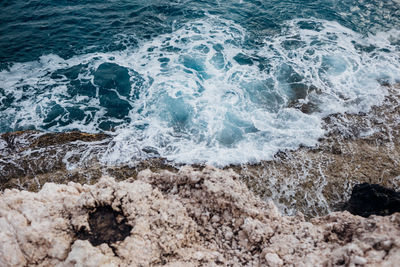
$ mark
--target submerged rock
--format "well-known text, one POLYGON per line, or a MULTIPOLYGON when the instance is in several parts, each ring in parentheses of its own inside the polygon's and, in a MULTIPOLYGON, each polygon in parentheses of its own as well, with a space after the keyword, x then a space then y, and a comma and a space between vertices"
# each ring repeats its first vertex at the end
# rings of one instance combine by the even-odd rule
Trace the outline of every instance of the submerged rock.
POLYGON ((178 173, 163 171, 155 173, 145 169, 134 179, 117 182, 112 178, 104 177, 95 185, 83 185, 71 182, 67 185, 47 183, 39 193, 15 190, 5 190, 0 196, 0 266, 38 265, 45 266, 158 266, 162 265, 175 266, 310 266, 356 265, 395 266, 400 260, 400 213, 389 216, 364 218, 345 212, 333 213, 325 217, 315 218, 307 223, 302 215, 291 217, 281 215, 272 202, 264 202, 252 193, 239 179, 238 175, 231 170, 224 171, 208 167, 200 171, 184 166, 178 173), (108 236, 104 239, 95 241, 89 237, 82 236, 82 232, 108 236), (108 234, 114 232, 115 238, 108 234))
MULTIPOLYGON (((109 143, 110 139, 109 135, 100 133, 96 134, 91 134, 74 131, 70 132, 56 133, 45 133, 37 131, 20 131, 0 134, 0 190, 7 188, 17 188, 37 191, 46 182, 59 182, 59 183, 71 181, 88 182, 93 174, 87 169, 90 161, 95 166, 97 152, 109 143), (85 159, 87 171, 78 176, 68 172, 68 167, 73 166, 83 159, 85 159)), ((95 176, 100 177, 99 171, 95 170, 95 176)))
POLYGON ((396 212, 400 212, 400 193, 390 189, 381 186, 377 184, 362 183, 354 186, 351 196, 347 204, 346 208, 349 212, 353 214, 358 215, 365 217, 372 215, 379 215, 383 216, 390 215, 396 212))
POLYGON ((102 63, 94 73, 94 84, 101 88, 108 89, 117 89, 118 93, 124 96, 129 96, 131 89, 130 75, 127 68, 118 65, 114 63, 102 63))

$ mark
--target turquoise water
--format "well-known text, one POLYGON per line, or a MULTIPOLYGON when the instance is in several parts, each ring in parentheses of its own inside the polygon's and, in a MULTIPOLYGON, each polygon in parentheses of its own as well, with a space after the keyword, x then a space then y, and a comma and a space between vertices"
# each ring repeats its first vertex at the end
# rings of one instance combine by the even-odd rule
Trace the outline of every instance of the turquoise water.
POLYGON ((321 119, 331 113, 368 111, 371 105, 378 104, 388 92, 380 84, 400 82, 400 1, 393 1, 135 1, 6 1, 0 2, 0 132, 31 129, 50 131, 78 130, 88 132, 108 132, 114 136, 114 140, 104 155, 103 160, 108 163, 117 163, 155 156, 162 156, 177 162, 204 162, 219 165, 267 160, 279 150, 296 148, 300 145, 313 146, 324 133, 321 119))

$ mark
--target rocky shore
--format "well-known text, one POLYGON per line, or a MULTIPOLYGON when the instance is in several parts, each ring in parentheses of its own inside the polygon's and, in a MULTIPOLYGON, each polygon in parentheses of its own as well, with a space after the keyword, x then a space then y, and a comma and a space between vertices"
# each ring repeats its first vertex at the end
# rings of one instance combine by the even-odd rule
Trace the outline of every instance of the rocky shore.
POLYGON ((324 121, 324 127, 327 131, 326 135, 320 139, 318 145, 312 148, 304 147, 294 151, 283 151, 275 155, 275 159, 252 165, 238 167, 232 166, 240 175, 252 191, 264 199, 274 198, 280 209, 291 215, 299 210, 309 217, 326 214, 332 211, 341 210, 341 204, 349 198, 354 185, 365 182, 380 185, 397 190, 400 190, 400 83, 395 86, 388 88, 389 94, 381 105, 373 107, 368 113, 350 114, 336 114, 326 117, 324 121))
POLYGON ((157 173, 147 170, 140 172, 136 178, 118 182, 109 177, 103 177, 93 185, 83 185, 71 182, 66 185, 47 183, 38 193, 7 189, 0 195, 0 266, 24 266, 28 265, 49 266, 246 266, 396 266, 400 261, 400 212, 386 217, 374 216, 367 218, 352 215, 347 212, 332 213, 327 216, 314 218, 307 222, 303 215, 291 216, 282 216, 273 203, 263 201, 247 188, 233 170, 222 170, 206 167, 201 171, 184 166, 179 172, 161 171, 157 173))
MULTIPOLYGON (((282 151, 276 154, 273 160, 258 163, 226 167, 233 169, 252 191, 264 200, 273 199, 280 210, 287 214, 294 214, 299 211, 309 218, 323 215, 342 209, 342 203, 349 199, 352 187, 362 182, 375 183, 396 190, 400 190, 400 99, 399 84, 388 87, 389 94, 381 105, 373 108, 366 114, 335 114, 325 118, 324 123, 327 133, 314 148, 302 147, 294 151, 282 151)), ((105 134, 87 134, 78 132, 58 133, 45 133, 33 131, 7 133, 0 135, 0 189, 13 188, 39 191, 46 182, 64 183, 73 182, 92 184, 96 182, 104 175, 109 175, 120 181, 137 176, 140 171, 149 168, 153 171, 167 170, 177 172, 180 167, 160 158, 150 158, 130 165, 116 166, 103 166, 99 158, 112 144, 112 136, 105 134)), ((197 170, 205 166, 192 166, 197 170)))
POLYGON ((400 190, 400 86, 389 87, 389 94, 381 106, 373 107, 368 114, 335 114, 325 118, 324 125, 327 133, 315 148, 302 147, 294 151, 281 151, 270 161, 218 169, 207 166, 177 166, 161 158, 151 158, 125 166, 104 166, 100 157, 112 144, 112 136, 105 134, 89 134, 77 132, 59 133, 45 133, 34 131, 6 133, 0 136, 0 266, 24 266, 28 265, 51 266, 238 266, 395 266, 400 260, 400 230, 399 195, 375 185, 358 185, 350 198, 353 187, 364 182, 381 185, 396 190, 400 190), (372 191, 372 197, 363 198, 367 189, 372 191), (345 209, 367 218, 350 214, 345 209), (378 212, 370 211, 377 207, 381 208, 378 212), (389 215, 383 217, 372 214, 389 215))

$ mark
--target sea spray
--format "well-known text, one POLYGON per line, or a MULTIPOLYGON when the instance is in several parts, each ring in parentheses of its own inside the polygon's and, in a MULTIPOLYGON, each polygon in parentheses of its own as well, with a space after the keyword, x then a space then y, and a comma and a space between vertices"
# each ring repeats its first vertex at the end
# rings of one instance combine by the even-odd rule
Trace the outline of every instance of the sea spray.
POLYGON ((363 36, 335 22, 316 19, 297 19, 288 21, 283 25, 280 33, 267 37, 258 46, 250 45, 246 29, 236 23, 209 14, 207 19, 186 23, 171 34, 160 35, 150 40, 141 40, 136 46, 119 51, 106 53, 97 52, 80 55, 65 59, 53 54, 43 56, 37 61, 13 64, 9 69, 0 72, 2 110, 0 118, 2 131, 33 129, 52 131, 80 130, 86 132, 113 131, 114 140, 105 152, 102 161, 108 164, 118 164, 157 155, 179 163, 207 163, 219 166, 267 160, 280 150, 294 149, 300 145, 313 146, 325 132, 321 126, 321 118, 330 114, 340 112, 365 112, 373 105, 379 104, 387 92, 381 85, 398 81, 400 77, 399 46, 395 30, 363 36))

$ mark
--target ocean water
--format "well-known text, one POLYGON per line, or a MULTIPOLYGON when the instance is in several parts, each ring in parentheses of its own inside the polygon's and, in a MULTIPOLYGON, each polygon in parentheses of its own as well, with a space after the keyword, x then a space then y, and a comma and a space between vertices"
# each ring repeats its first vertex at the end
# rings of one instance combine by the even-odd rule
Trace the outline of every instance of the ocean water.
POLYGON ((19 1, 2 0, 0 5, 0 132, 32 129, 55 132, 75 130, 94 133, 105 132, 113 135, 113 140, 102 156, 102 161, 107 164, 119 164, 156 156, 161 156, 178 163, 206 163, 220 166, 268 160, 279 150, 294 149, 301 145, 313 146, 323 134, 322 117, 339 112, 367 112, 370 107, 380 103, 388 92, 382 84, 400 83, 400 0, 379 1, 365 0, 274 1, 238 0, 169 1, 149 0, 77 1, 73 0, 19 1))

